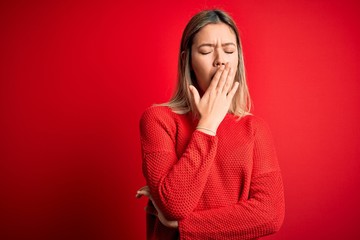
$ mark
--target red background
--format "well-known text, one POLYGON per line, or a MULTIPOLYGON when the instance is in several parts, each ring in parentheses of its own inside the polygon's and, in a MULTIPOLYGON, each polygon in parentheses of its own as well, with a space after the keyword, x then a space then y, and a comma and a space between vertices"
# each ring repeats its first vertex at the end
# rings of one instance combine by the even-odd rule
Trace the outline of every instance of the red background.
POLYGON ((222 7, 234 17, 241 31, 249 84, 255 108, 253 113, 266 119, 272 129, 283 174, 286 198, 286 219, 280 232, 266 239, 359 239, 360 196, 359 192, 360 80, 360 4, 356 1, 196 1, 187 0, 176 3, 164 1, 83 1, 1 1, 0 6, 0 132, 0 239, 145 239, 145 199, 135 200, 135 191, 145 183, 142 176, 138 124, 139 118, 144 109, 153 103, 167 101, 175 86, 178 48, 182 31, 190 17, 199 10, 210 7, 222 7))

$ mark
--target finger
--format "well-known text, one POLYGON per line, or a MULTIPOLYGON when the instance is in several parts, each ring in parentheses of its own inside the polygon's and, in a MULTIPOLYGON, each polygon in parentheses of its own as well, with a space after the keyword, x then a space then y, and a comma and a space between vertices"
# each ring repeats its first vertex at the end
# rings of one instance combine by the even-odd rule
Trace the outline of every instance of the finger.
POLYGON ((142 196, 145 196, 150 197, 150 192, 146 190, 139 190, 141 191, 137 191, 136 197, 139 198, 142 196))
POLYGON ((150 194, 150 188, 148 186, 144 186, 140 188, 137 192, 135 197, 138 198, 139 198, 144 195, 146 196, 146 194, 150 194))
POLYGON ((223 88, 228 79, 228 77, 230 70, 230 64, 228 63, 226 63, 225 68, 221 75, 220 80, 219 78, 218 84, 216 88, 218 92, 222 92, 223 90, 223 88))
POLYGON ((146 196, 150 196, 150 191, 146 190, 143 190, 139 191, 139 194, 145 195, 146 196))
POLYGON ((217 86, 223 71, 224 71, 224 65, 221 65, 217 70, 211 81, 211 82, 206 92, 210 91, 214 89, 216 89, 217 86))
POLYGON ((144 195, 141 193, 137 192, 135 197, 138 198, 140 198, 144 195))
POLYGON ((137 198, 141 198, 143 196, 150 197, 142 192, 137 192, 135 197, 137 198))
POLYGON ((227 79, 222 91, 227 94, 228 94, 231 89, 233 85, 234 79, 235 75, 234 77, 234 71, 236 71, 232 68, 230 68, 227 78, 227 79))
POLYGON ((150 191, 150 189, 147 185, 142 187, 137 191, 145 190, 150 191))
POLYGON ((197 104, 198 106, 198 104, 200 101, 200 96, 198 90, 192 85, 190 85, 189 88, 190 91, 194 102, 196 106, 197 104))
POLYGON ((227 98, 227 99, 232 100, 232 99, 234 96, 239 86, 239 82, 237 81, 236 81, 233 86, 230 92, 228 93, 227 98))

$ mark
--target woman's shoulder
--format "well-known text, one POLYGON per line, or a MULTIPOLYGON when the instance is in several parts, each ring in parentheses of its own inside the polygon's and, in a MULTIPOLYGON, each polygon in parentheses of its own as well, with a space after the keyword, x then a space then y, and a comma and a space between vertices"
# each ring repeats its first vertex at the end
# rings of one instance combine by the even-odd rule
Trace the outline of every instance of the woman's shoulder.
POLYGON ((248 118, 248 121, 252 122, 252 124, 259 125, 257 124, 263 125, 261 124, 266 124, 266 120, 262 117, 257 115, 251 114, 246 116, 243 118, 248 118))
POLYGON ((148 107, 144 110, 144 111, 142 115, 142 119, 144 117, 152 117, 160 118, 175 114, 171 111, 171 108, 167 106, 157 105, 153 105, 148 107))
POLYGON ((239 123, 241 123, 246 126, 250 128, 253 133, 255 133, 260 130, 261 131, 264 129, 269 129, 269 126, 266 120, 263 118, 259 116, 252 114, 248 114, 250 115, 243 116, 239 121, 239 123))
POLYGON ((270 128, 268 123, 263 117, 255 115, 250 115, 246 117, 248 117, 248 120, 251 126, 253 133, 258 136, 263 136, 261 135, 267 134, 265 135, 271 134, 270 128))
POLYGON ((153 105, 147 108, 146 108, 142 114, 140 121, 141 123, 156 122, 169 123, 174 122, 174 121, 178 114, 174 113, 171 108, 167 106, 157 105, 153 105))

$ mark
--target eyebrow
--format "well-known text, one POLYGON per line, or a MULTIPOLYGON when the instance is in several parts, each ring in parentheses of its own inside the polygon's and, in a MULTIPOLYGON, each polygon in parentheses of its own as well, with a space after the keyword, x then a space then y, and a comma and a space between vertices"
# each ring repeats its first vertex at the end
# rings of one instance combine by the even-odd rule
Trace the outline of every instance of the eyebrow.
MULTIPOLYGON (((199 44, 198 48, 205 47, 203 46, 208 47, 215 47, 215 44, 208 43, 204 43, 200 45, 199 44)), ((222 47, 226 46, 230 46, 231 45, 236 47, 236 45, 234 44, 235 43, 230 42, 222 44, 222 47)))

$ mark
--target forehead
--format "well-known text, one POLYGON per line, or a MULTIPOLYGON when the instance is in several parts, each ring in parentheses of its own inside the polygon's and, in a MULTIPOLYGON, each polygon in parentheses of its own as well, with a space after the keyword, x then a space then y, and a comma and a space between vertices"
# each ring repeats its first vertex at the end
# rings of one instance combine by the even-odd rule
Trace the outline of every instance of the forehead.
POLYGON ((193 42, 195 44, 200 44, 204 42, 210 42, 210 43, 219 41, 224 42, 231 42, 236 43, 236 38, 235 33, 231 27, 224 23, 217 23, 215 24, 208 24, 202 28, 200 30, 195 36, 193 42))

